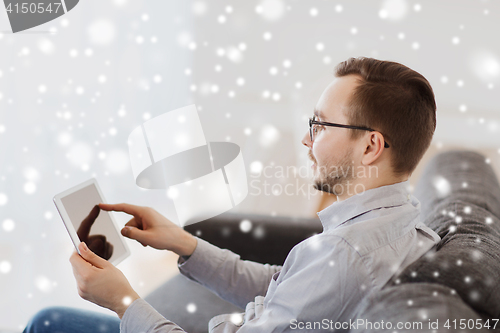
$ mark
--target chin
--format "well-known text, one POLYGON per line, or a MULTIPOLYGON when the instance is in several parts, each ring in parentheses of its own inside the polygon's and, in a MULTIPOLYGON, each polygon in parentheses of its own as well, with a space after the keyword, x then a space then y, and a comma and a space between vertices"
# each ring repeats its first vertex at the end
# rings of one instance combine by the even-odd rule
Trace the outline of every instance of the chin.
POLYGON ((321 191, 339 196, 343 194, 346 189, 346 187, 352 179, 343 177, 320 179, 316 177, 313 180, 313 187, 318 190, 321 191))
POLYGON ((332 187, 330 185, 319 180, 314 180, 314 182, 313 187, 317 190, 322 191, 328 193, 338 195, 332 191, 332 187))

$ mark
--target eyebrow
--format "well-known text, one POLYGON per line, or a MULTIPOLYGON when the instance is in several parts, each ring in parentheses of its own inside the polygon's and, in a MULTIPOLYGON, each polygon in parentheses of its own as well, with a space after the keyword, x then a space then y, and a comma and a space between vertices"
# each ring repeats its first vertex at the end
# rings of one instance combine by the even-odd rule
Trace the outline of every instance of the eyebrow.
POLYGON ((325 118, 322 112, 316 109, 314 109, 314 115, 320 119, 323 119, 324 121, 325 118))

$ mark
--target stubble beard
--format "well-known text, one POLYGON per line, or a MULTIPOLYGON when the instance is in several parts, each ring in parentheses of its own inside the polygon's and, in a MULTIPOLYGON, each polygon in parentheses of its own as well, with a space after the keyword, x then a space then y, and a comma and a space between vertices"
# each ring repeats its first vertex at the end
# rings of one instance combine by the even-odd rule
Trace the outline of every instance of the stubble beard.
POLYGON ((309 158, 315 162, 317 171, 319 174, 318 178, 314 179, 313 187, 318 190, 336 195, 340 195, 345 191, 351 180, 355 179, 354 172, 353 174, 352 152, 350 151, 343 156, 338 163, 319 166, 312 155, 311 151, 309 151, 309 158))

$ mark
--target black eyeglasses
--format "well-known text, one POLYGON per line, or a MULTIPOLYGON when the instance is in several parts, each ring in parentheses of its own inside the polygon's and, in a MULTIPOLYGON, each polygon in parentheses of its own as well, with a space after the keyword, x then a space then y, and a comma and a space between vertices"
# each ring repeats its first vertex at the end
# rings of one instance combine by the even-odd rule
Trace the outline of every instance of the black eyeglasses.
MULTIPOLYGON (((369 131, 375 131, 375 130, 367 127, 359 126, 348 125, 332 123, 327 122, 323 122, 315 120, 317 116, 313 116, 313 118, 309 118, 309 127, 311 142, 313 142, 315 136, 318 132, 318 126, 312 126, 315 125, 330 126, 335 127, 364 130, 369 131)), ((384 148, 388 148, 390 147, 384 139, 384 148)))

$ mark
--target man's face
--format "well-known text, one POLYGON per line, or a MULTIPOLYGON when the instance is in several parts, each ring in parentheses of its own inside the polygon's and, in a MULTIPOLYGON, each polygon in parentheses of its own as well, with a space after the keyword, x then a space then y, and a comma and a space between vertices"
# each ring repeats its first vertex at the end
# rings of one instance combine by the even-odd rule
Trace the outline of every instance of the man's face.
MULTIPOLYGON (((308 131, 301 142, 309 148, 308 156, 312 161, 314 187, 319 190, 339 195, 346 191, 346 184, 355 178, 354 168, 359 162, 353 152, 357 141, 350 139, 350 129, 319 125, 316 133, 312 142, 308 131)), ((318 121, 342 124, 348 124, 347 115, 349 113, 348 104, 357 84, 357 76, 351 75, 337 78, 331 82, 322 94, 316 106, 316 118, 318 121)))

